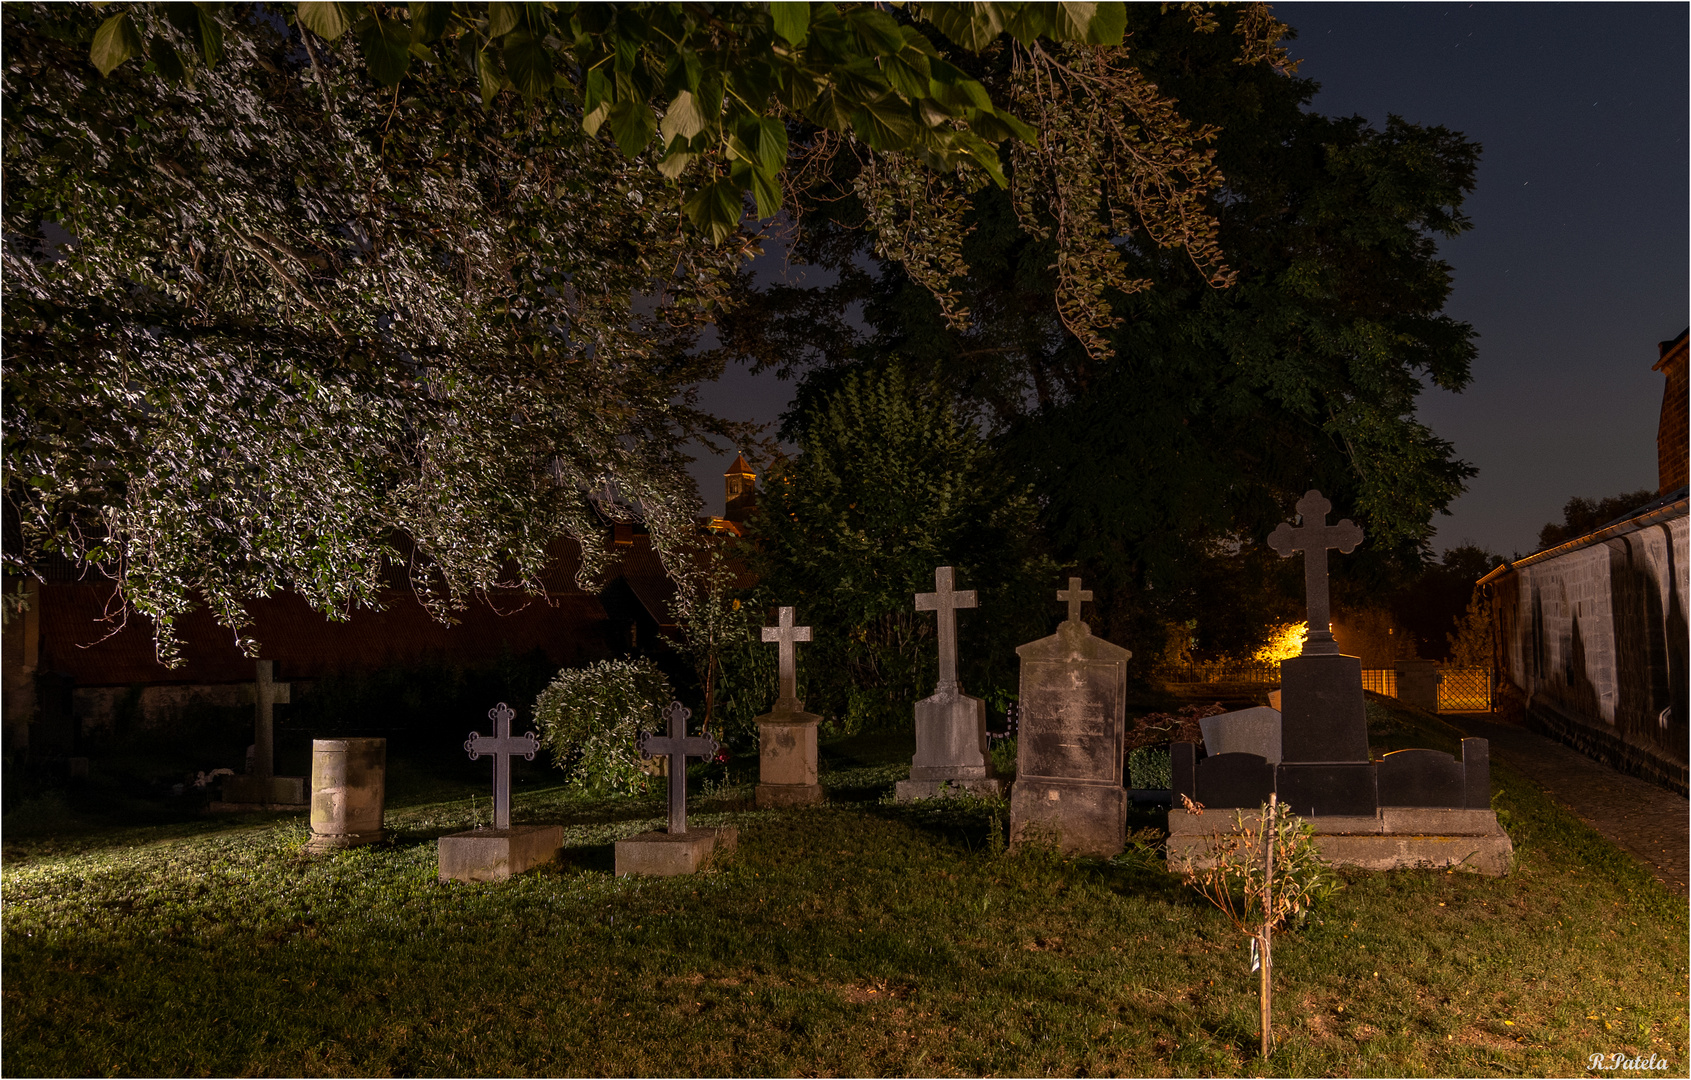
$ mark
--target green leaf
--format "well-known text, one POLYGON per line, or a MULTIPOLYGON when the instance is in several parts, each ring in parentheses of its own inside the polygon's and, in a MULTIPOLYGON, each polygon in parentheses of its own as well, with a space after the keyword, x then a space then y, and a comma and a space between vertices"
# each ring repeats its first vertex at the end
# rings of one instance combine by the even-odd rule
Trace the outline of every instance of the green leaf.
POLYGON ((477 72, 481 98, 484 106, 491 102, 504 87, 506 81, 497 66, 490 50, 484 49, 477 52, 477 72))
POLYGON ((448 24, 452 8, 452 3, 434 2, 412 2, 410 6, 413 40, 422 43, 432 42, 441 36, 448 24))
POLYGON ((699 189, 683 203, 683 212, 693 225, 708 234, 713 242, 719 244, 737 231, 744 210, 740 187, 729 180, 718 179, 699 189))
POLYGON ((792 45, 802 47, 808 38, 810 19, 810 4, 806 2, 771 2, 770 9, 773 17, 775 33, 792 45))
POLYGON ((677 136, 670 144, 665 156, 658 162, 657 168, 660 173, 672 180, 676 180, 699 155, 688 151, 688 140, 677 136))
POLYGON ((929 64, 930 74, 929 94, 936 100, 948 105, 963 106, 984 109, 992 108, 991 100, 984 86, 947 62, 934 58, 929 64))
POLYGON ((1005 14, 1005 28, 1020 44, 1030 44, 1041 36, 1051 36, 1053 10, 1061 5, 1045 3, 1022 3, 1004 6, 1010 9, 1005 14))
POLYGON ((916 53, 924 62, 918 66, 909 62, 901 56, 890 56, 883 59, 882 70, 892 88, 912 101, 929 95, 929 77, 927 59, 916 53))
POLYGON ((616 142, 626 157, 633 158, 639 155, 649 143, 656 129, 656 120, 652 110, 643 100, 627 99, 617 102, 611 106, 607 119, 616 142))
MULTIPOLYGON (((1124 38, 1126 21, 1126 4, 1119 2, 1104 2, 1095 5, 1095 13, 1086 27, 1084 37, 1080 39, 1089 44, 1106 45, 1119 45, 1124 38)), ((1064 8, 1084 6, 1080 5, 1062 4, 1064 8)))
POLYGON ((318 0, 303 0, 297 6, 297 15, 299 23, 312 32, 327 41, 334 41, 347 31, 351 22, 344 4, 335 2, 322 2, 318 0))
POLYGON ((143 43, 137 30, 127 13, 107 18, 95 32, 89 56, 90 62, 105 76, 127 60, 143 53, 143 43))
POLYGON ((783 199, 782 188, 778 178, 754 169, 747 169, 744 174, 749 183, 759 217, 764 219, 775 216, 782 209, 783 199))
POLYGON ((958 45, 977 53, 990 46, 1005 29, 1002 21, 998 3, 932 3, 923 5, 922 12, 943 34, 958 45))
POLYGON ((904 37, 898 24, 888 14, 871 8, 853 8, 846 16, 864 51, 876 56, 889 56, 900 52, 905 46, 904 37))
POLYGON ((488 4, 488 20, 487 33, 490 38, 499 38, 509 33, 517 27, 520 15, 519 4, 495 1, 488 4))
POLYGON ((507 36, 502 54, 506 69, 514 87, 528 99, 532 100, 549 92, 553 82, 553 66, 550 52, 542 41, 527 31, 516 31, 507 36))
POLYGON ((667 108, 659 129, 666 144, 670 144, 678 136, 688 140, 706 130, 707 120, 698 107, 696 100, 690 92, 684 90, 677 95, 667 108))
POLYGON ((162 37, 154 35, 149 47, 149 57, 153 62, 161 76, 172 82, 180 82, 186 78, 186 68, 175 48, 162 37))
POLYGON ((400 82, 408 68, 410 60, 409 48, 411 37, 409 27, 394 19, 383 19, 378 15, 373 14, 361 22, 356 32, 371 76, 384 86, 395 86, 400 82))
POLYGON ((920 129, 911 116, 907 105, 895 97, 889 95, 863 103, 852 115, 852 127, 854 132, 874 149, 879 151, 902 150, 912 146, 920 129))

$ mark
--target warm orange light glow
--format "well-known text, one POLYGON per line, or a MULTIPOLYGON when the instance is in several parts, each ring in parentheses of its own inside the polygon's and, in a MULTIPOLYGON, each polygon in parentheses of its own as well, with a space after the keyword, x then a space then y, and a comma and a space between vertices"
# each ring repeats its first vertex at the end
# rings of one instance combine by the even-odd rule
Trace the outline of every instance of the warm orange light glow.
POLYGON ((1308 632, 1307 620, 1294 623, 1277 624, 1271 631, 1265 644, 1254 653, 1252 659, 1262 663, 1275 663, 1301 655, 1308 632))

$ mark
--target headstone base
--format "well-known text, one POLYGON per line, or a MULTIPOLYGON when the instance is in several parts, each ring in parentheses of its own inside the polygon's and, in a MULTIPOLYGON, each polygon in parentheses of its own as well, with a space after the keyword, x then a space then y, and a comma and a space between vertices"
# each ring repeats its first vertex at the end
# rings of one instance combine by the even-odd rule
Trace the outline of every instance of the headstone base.
POLYGON ((760 809, 780 808, 818 804, 825 800, 821 784, 781 784, 759 783, 755 791, 755 804, 760 809))
MULTIPOLYGON (((815 798, 800 801, 817 801, 821 797, 817 784, 818 738, 819 716, 798 711, 788 711, 762 715, 756 718, 759 732, 760 774, 758 805, 764 806, 763 788, 816 788, 815 798)), ((793 803, 773 803, 767 805, 789 805, 793 803)))
POLYGON ((1018 779, 1013 787, 1010 802, 1010 842, 1012 846, 1022 842, 1050 842, 1067 854, 1111 856, 1121 853, 1125 848, 1126 815, 1129 798, 1127 789, 1113 786, 1080 784, 1029 777, 1018 779))
POLYGON ((895 799, 899 802, 909 802, 917 799, 971 794, 994 797, 1003 795, 1004 781, 995 777, 973 778, 917 779, 898 781, 895 786, 895 799))
MULTIPOLYGON (((1305 818, 1313 828, 1315 844, 1322 858, 1332 865, 1381 870, 1408 868, 1451 868, 1499 878, 1508 874, 1513 853, 1511 842, 1491 810, 1435 808, 1385 808, 1370 816, 1305 818)), ((1234 827, 1234 813, 1214 811, 1198 816, 1180 808, 1169 811, 1168 866, 1174 872, 1206 867, 1213 840, 1234 827)), ((1258 818, 1256 810, 1243 813, 1248 828, 1258 818)))
POLYGON ((676 876, 696 873, 716 855, 733 851, 737 845, 737 828, 730 826, 717 828, 694 826, 684 833, 676 834, 658 831, 643 833, 615 843, 615 876, 634 874, 653 876, 676 876))
POLYGON ((476 829, 440 837, 438 844, 438 880, 479 881, 501 881, 553 860, 562 845, 563 831, 560 825, 530 825, 499 829, 476 829))
POLYGON ((388 831, 384 829, 357 833, 314 833, 307 845, 307 850, 318 853, 349 848, 382 841, 388 836, 388 831))
POLYGON ((222 799, 212 804, 212 809, 307 809, 309 805, 308 778, 277 776, 266 778, 248 775, 234 775, 223 778, 221 789, 222 799))

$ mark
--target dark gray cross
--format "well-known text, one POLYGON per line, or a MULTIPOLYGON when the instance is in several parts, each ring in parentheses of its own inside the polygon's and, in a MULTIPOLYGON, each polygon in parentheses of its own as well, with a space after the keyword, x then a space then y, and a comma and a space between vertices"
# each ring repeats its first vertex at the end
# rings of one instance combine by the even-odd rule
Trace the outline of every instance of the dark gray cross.
POLYGON ((954 590, 954 572, 951 566, 941 566, 935 570, 936 592, 915 595, 915 611, 936 611, 938 623, 939 678, 936 694, 958 691, 956 671, 956 634, 955 613, 956 609, 971 609, 977 606, 976 590, 954 590))
POLYGON ((1067 621, 1079 623, 1081 619, 1081 602, 1093 600, 1093 593, 1089 590, 1080 589, 1082 578, 1072 576, 1069 580, 1069 589, 1065 591, 1059 590, 1056 595, 1058 600, 1067 602, 1069 610, 1067 621))
POLYGON ((533 760, 539 748, 539 739, 533 731, 513 738, 510 733, 510 726, 515 714, 506 703, 501 702, 487 714, 494 723, 494 734, 490 737, 472 731, 463 746, 473 761, 485 754, 494 757, 494 829, 506 829, 510 828, 510 762, 513 755, 521 754, 527 760, 533 760))
POLYGON ((274 776, 274 721, 273 704, 290 702, 291 684, 274 682, 274 662, 269 660, 257 660, 256 665, 256 677, 253 689, 256 705, 253 774, 258 777, 268 779, 274 776))
POLYGON ((637 748, 643 758, 669 756, 669 833, 683 835, 686 831, 686 759, 691 756, 712 760, 719 752, 719 743, 709 736, 688 737, 685 731, 691 713, 676 700, 664 709, 668 735, 660 736, 642 730, 637 739, 637 748))
POLYGON ((1305 558, 1307 606, 1309 631, 1303 649, 1304 655, 1337 654, 1339 649, 1331 634, 1327 560, 1327 549, 1334 548, 1347 555, 1364 539, 1363 531, 1348 518, 1330 526, 1325 523, 1333 505, 1317 491, 1310 489, 1296 505, 1304 527, 1294 529, 1289 523, 1282 522, 1268 537, 1269 546, 1284 558, 1302 550, 1305 558))
POLYGON ((796 697, 795 642, 810 642, 812 638, 811 627, 794 626, 794 607, 779 607, 778 612, 778 626, 762 628, 762 642, 778 644, 779 698, 776 707, 777 711, 798 712, 801 706, 796 697))

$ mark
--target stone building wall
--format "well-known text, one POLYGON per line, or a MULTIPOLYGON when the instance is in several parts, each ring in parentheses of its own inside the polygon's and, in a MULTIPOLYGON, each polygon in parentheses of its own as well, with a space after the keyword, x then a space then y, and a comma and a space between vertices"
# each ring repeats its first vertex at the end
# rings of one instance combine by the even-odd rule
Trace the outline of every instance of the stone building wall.
POLYGON ((1588 544, 1517 566, 1497 581, 1504 674, 1526 697, 1528 723, 1602 760, 1685 792, 1688 724, 1687 699, 1688 521, 1682 501, 1676 515, 1633 529, 1621 527, 1588 544))

